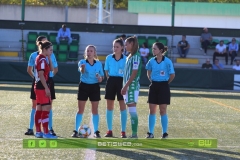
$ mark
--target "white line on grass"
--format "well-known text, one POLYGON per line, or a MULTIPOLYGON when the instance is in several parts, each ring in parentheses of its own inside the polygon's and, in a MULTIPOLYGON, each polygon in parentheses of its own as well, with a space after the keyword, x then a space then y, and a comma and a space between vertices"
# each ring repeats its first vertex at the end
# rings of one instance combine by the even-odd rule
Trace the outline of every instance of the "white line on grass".
POLYGON ((240 146, 217 146, 217 148, 240 148, 240 146))
MULTIPOLYGON (((91 149, 86 149, 86 151, 84 157, 85 160, 95 160, 96 158, 96 149, 90 148, 91 149)), ((95 138, 93 136, 94 132, 93 134, 94 131, 92 121, 92 115, 91 113, 90 123, 89 121, 89 126, 91 130, 91 135, 87 138, 95 138)))
POLYGON ((211 102, 219 105, 225 107, 235 110, 239 112, 240 112, 240 109, 233 107, 229 105, 223 103, 215 100, 211 98, 207 98, 203 96, 201 96, 192 92, 187 92, 185 93, 191 94, 204 99, 211 102))

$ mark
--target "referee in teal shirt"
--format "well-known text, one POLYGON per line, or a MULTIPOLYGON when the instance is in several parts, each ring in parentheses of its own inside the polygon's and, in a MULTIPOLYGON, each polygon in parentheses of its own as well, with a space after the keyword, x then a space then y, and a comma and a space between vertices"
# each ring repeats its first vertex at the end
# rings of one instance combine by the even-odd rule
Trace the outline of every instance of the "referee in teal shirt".
POLYGON ((121 90, 123 86, 123 74, 124 68, 126 61, 126 56, 122 53, 124 50, 124 44, 122 40, 121 39, 117 39, 113 41, 113 49, 114 53, 109 55, 106 57, 104 69, 107 77, 107 81, 105 89, 105 98, 107 102, 106 118, 108 131, 107 132, 105 136, 106 137, 113 137, 112 129, 113 113, 115 96, 117 96, 117 99, 119 103, 120 108, 121 120, 121 138, 126 138, 126 133, 125 135, 127 120, 127 116, 126 105, 125 105, 123 97, 121 93, 121 90))
POLYGON ((165 52, 166 54, 167 48, 161 43, 157 42, 153 44, 152 50, 155 57, 151 58, 148 62, 146 66, 147 71, 147 75, 151 83, 149 88, 149 92, 148 99, 150 113, 149 116, 149 131, 146 138, 154 138, 154 130, 156 119, 156 115, 157 105, 159 105, 160 113, 161 117, 162 133, 162 138, 167 138, 168 136, 167 130, 168 128, 168 118, 166 110, 167 110, 167 105, 171 104, 170 103, 170 89, 169 85, 172 80, 174 79, 175 75, 174 68, 172 63, 170 59, 164 56, 165 52))
POLYGON ((79 137, 78 132, 78 130, 82 121, 83 114, 85 107, 86 102, 89 98, 91 102, 92 114, 92 118, 94 133, 94 137, 97 138, 101 138, 99 130, 98 132, 99 121, 98 106, 101 99, 100 91, 100 87, 99 83, 101 83, 104 78, 104 74, 102 64, 98 59, 97 57, 96 48, 94 45, 88 45, 85 50, 84 59, 81 59, 78 64, 78 70, 80 73, 80 82, 78 88, 78 111, 75 118, 75 129, 73 132, 72 137, 77 138, 79 137))

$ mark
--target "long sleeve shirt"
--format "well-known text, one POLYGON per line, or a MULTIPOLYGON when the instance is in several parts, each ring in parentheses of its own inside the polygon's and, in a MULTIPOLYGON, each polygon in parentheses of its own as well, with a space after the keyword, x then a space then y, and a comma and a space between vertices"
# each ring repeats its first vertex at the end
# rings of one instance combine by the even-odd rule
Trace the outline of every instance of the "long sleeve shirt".
POLYGON ((236 51, 237 52, 239 48, 239 45, 236 43, 232 44, 234 43, 230 43, 229 46, 229 51, 236 51))
POLYGON ((66 37, 71 38, 71 32, 69 28, 66 28, 66 31, 63 31, 63 29, 61 27, 58 32, 58 37, 57 35, 58 38, 62 37, 66 37))

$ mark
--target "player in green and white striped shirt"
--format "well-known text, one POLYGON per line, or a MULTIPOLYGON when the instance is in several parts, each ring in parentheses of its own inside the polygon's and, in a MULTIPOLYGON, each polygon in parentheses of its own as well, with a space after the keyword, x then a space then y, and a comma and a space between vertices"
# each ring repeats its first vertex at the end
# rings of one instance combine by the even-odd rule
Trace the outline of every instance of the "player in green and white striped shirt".
POLYGON ((136 110, 136 106, 138 99, 139 92, 140 86, 139 82, 141 74, 141 65, 142 65, 140 53, 139 55, 138 50, 138 43, 137 38, 134 36, 126 39, 125 44, 126 50, 130 53, 127 59, 124 70, 123 81, 123 87, 121 91, 122 94, 125 102, 128 107, 128 110, 131 117, 132 135, 130 138, 137 138, 138 120, 137 112, 136 110))

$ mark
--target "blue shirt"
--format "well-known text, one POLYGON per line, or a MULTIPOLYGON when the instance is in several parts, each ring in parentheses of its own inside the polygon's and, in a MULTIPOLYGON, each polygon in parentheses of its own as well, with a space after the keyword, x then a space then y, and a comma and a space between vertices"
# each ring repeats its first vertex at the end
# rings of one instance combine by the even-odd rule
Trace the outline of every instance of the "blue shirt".
POLYGON ((234 43, 230 43, 228 47, 229 47, 229 51, 236 51, 237 52, 239 48, 237 43, 233 44, 234 43))
MULTIPOLYGON (((35 62, 37 55, 38 57, 39 52, 34 52, 30 55, 28 63, 28 66, 34 67, 35 66, 35 62)), ((58 66, 55 55, 54 54, 53 52, 50 57, 52 62, 53 67, 55 68, 59 67, 58 66)), ((49 77, 53 77, 54 76, 53 71, 50 71, 49 76, 49 77)), ((48 63, 49 63, 47 56, 46 58, 48 63)), ((34 71, 35 73, 35 70, 34 71)))
MULTIPOLYGON (((218 70, 219 69, 215 64, 211 65, 214 67, 212 69, 218 70)), ((220 68, 222 68, 223 70, 224 66, 224 65, 220 63, 219 64, 220 68)))
POLYGON ((125 67, 126 60, 126 56, 122 54, 120 59, 118 60, 115 59, 115 54, 111 54, 107 56, 105 61, 104 70, 107 71, 108 71, 108 75, 111 76, 119 77, 123 77, 124 65, 125 67))
POLYGON ((85 72, 80 74, 80 81, 88 84, 93 84, 98 83, 98 80, 96 76, 98 76, 95 74, 99 74, 98 75, 103 77, 104 75, 102 64, 100 61, 96 60, 95 59, 93 65, 92 65, 87 61, 89 60, 83 59, 79 61, 78 66, 78 71, 80 71, 79 68, 82 64, 85 64, 85 72))
POLYGON ((63 30, 63 28, 60 28, 58 32, 57 38, 58 36, 58 38, 62 37, 66 37, 71 38, 71 33, 70 28, 66 28, 66 31, 63 30))
POLYGON ((152 71, 151 73, 151 77, 150 77, 152 81, 158 81, 156 82, 164 81, 168 81, 170 76, 170 75, 175 73, 173 65, 171 60, 168 58, 164 56, 163 55, 162 60, 159 64, 157 61, 157 58, 155 57, 151 58, 146 65, 146 69, 152 71))

